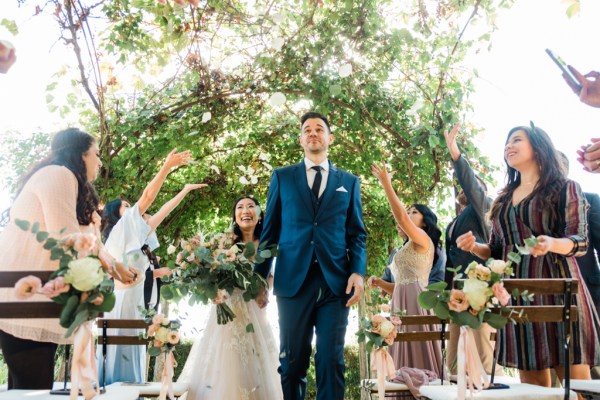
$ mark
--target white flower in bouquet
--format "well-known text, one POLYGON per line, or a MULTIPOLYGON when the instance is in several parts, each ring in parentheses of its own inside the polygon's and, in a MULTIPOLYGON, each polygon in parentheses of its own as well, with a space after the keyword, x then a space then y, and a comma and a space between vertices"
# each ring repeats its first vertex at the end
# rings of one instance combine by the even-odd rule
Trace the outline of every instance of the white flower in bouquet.
POLYGON ((155 340, 157 340, 161 342, 162 343, 166 343, 168 340, 169 333, 170 331, 167 327, 161 326, 162 327, 158 329, 155 334, 155 340))
POLYGON ((487 302, 488 298, 490 294, 490 290, 487 282, 476 279, 470 279, 465 280, 463 290, 472 309, 478 311, 482 309, 487 302))
POLYGON ((79 259, 69 262, 68 266, 68 270, 65 276, 65 282, 70 284, 78 290, 84 292, 92 290, 102 283, 104 279, 104 272, 102 269, 100 261, 96 258, 86 257, 88 258, 79 259))
POLYGON ((380 324, 379 328, 381 336, 385 337, 389 335, 395 328, 395 325, 391 322, 389 320, 385 320, 380 324))
POLYGON ((488 265, 488 266, 494 273, 502 275, 505 271, 508 264, 508 263, 502 260, 492 260, 488 265))

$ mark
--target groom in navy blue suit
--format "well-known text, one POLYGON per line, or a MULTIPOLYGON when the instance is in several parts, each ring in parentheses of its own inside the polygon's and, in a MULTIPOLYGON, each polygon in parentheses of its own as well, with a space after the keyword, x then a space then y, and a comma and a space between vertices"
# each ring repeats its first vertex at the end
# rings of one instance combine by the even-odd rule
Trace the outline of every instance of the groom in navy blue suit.
MULTIPOLYGON (((344 400, 344 365, 343 354, 349 307, 358 301, 364 290, 363 279, 366 269, 366 234, 363 221, 358 177, 334 167, 327 158, 328 148, 334 139, 326 117, 312 111, 302 116, 300 142, 305 154, 304 162, 275 170, 271 178, 261 241, 279 245, 274 276, 274 293, 277 299, 280 331, 280 365, 279 370, 285 400, 305 399, 306 377, 312 350, 313 331, 317 332, 315 362, 318 400, 344 400)), ((272 258, 254 267, 265 279, 270 273, 272 258)))

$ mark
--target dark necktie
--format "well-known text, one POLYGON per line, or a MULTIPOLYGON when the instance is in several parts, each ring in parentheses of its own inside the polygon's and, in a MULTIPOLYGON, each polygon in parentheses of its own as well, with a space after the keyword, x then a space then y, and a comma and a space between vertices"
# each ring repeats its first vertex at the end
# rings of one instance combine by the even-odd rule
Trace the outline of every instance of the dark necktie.
POLYGON ((314 167, 310 167, 316 171, 316 172, 313 184, 311 189, 316 199, 318 199, 322 180, 321 166, 312 166, 314 167))

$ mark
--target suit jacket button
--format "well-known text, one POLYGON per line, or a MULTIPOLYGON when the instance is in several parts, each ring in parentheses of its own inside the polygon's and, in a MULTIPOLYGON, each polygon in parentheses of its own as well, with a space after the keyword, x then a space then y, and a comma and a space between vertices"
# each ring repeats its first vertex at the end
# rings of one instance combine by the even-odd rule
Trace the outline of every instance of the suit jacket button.
POLYGON ((313 245, 314 243, 314 241, 310 241, 310 244, 313 245))
POLYGON ((317 226, 317 222, 316 223, 315 221, 314 226, 317 226))

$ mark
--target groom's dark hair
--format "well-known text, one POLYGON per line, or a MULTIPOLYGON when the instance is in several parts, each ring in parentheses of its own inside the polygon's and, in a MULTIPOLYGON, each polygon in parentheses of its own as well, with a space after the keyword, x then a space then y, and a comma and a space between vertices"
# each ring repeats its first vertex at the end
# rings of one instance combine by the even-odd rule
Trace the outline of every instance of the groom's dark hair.
POLYGON ((312 112, 308 112, 301 116, 301 129, 306 120, 315 118, 323 120, 327 127, 329 131, 329 133, 331 133, 331 129, 328 121, 326 117, 323 115, 319 113, 311 111, 312 112))

